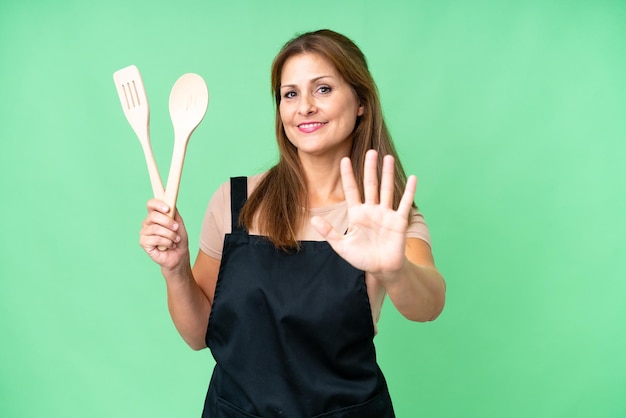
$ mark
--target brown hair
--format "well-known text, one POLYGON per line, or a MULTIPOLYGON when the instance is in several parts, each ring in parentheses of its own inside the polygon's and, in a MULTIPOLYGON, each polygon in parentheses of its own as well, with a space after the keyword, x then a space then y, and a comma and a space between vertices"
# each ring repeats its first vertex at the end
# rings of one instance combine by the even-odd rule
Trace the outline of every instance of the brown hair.
POLYGON ((353 135, 353 143, 350 156, 356 180, 363 197, 363 169, 366 153, 370 148, 378 151, 378 169, 380 178, 382 167, 382 158, 387 154, 395 157, 395 177, 394 208, 397 208, 406 184, 406 176, 398 157, 390 135, 384 121, 377 88, 368 68, 365 56, 359 48, 347 37, 331 30, 320 30, 299 35, 285 44, 273 61, 271 73, 271 85, 276 107, 275 127, 280 156, 279 162, 269 170, 248 199, 241 213, 240 223, 249 227, 254 224, 260 233, 266 236, 278 247, 284 250, 298 248, 297 235, 303 224, 308 206, 308 201, 304 176, 296 148, 286 136, 280 115, 279 109, 281 98, 280 90, 282 69, 286 61, 292 56, 305 53, 314 53, 329 61, 355 92, 364 111, 363 115, 358 118, 353 135))

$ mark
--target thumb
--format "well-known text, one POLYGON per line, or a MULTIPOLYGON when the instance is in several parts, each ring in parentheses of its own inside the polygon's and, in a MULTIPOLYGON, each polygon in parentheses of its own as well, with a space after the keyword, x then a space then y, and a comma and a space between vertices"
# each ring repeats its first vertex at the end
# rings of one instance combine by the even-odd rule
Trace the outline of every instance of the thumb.
POLYGON ((315 216, 311 218, 311 224, 318 233, 333 246, 342 238, 342 235, 337 232, 328 221, 319 216, 315 216))

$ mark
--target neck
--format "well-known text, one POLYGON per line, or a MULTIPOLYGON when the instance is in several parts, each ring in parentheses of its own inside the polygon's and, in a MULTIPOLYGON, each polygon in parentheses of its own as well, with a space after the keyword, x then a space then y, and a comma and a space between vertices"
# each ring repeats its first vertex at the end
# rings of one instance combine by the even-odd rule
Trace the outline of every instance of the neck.
POLYGON ((340 162, 342 155, 334 158, 300 158, 304 172, 308 195, 309 204, 311 208, 319 207, 323 207, 343 201, 345 197, 341 180, 340 169, 340 162))

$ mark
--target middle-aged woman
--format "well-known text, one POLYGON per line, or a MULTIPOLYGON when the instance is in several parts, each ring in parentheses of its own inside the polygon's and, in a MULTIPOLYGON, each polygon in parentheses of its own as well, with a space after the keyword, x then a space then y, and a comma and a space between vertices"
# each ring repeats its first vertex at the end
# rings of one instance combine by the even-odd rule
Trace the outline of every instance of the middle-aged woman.
POLYGON ((362 52, 350 39, 330 30, 305 33, 287 42, 274 60, 272 68, 272 88, 277 107, 276 131, 281 160, 270 171, 247 178, 241 176, 223 184, 211 198, 202 227, 199 251, 192 269, 187 234, 180 214, 171 219, 166 215, 170 208, 157 200, 148 201, 148 214, 141 231, 140 244, 161 269, 166 282, 169 310, 180 335, 194 349, 210 348, 216 363, 205 402, 203 417, 334 417, 382 418, 395 416, 385 380, 377 364, 373 339, 384 298, 387 294, 396 308, 411 321, 433 321, 443 309, 446 284, 434 264, 428 231, 423 218, 413 204, 417 178, 405 176, 384 122, 377 90, 362 52))

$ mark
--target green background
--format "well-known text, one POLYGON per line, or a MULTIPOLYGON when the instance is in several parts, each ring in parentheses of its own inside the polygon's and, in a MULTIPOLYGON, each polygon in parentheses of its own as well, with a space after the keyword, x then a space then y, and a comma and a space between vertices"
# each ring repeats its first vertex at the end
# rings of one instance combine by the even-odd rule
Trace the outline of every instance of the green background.
POLYGON ((386 117, 407 171, 419 177, 417 201, 430 226, 437 263, 448 282, 447 306, 438 321, 425 324, 407 322, 386 303, 376 342, 399 417, 626 417, 626 348, 625 187, 626 121, 626 1, 579 1, 289 1, 35 1, 3 0, 0 6, 0 186, 2 206, 0 221, 0 417, 199 417, 213 363, 209 351, 192 352, 178 336, 167 314, 163 279, 138 244, 138 233, 151 190, 140 146, 123 115, 112 78, 113 71, 134 63, 141 70, 151 106, 152 142, 163 177, 167 175, 173 137, 167 106, 170 88, 182 73, 197 72, 208 82, 211 98, 208 113, 190 141, 179 199, 195 254, 202 216, 213 190, 231 175, 254 175, 276 161, 269 77, 270 62, 282 44, 298 32, 327 27, 351 36, 365 52, 380 90, 386 117))

